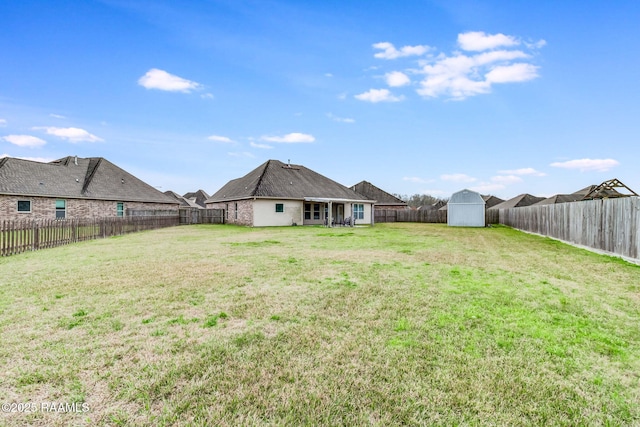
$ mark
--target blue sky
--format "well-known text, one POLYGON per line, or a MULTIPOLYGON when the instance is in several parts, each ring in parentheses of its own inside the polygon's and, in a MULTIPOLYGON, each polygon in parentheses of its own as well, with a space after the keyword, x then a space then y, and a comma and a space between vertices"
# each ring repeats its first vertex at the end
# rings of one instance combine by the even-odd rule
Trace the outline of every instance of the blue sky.
POLYGON ((640 192, 640 72, 640 1, 469 1, 421 0, 385 1, 221 0, 199 1, 23 1, 0 2, 0 155, 48 161, 68 155, 104 157, 160 189, 183 193, 201 188, 212 194, 229 180, 240 177, 270 158, 304 165, 349 187, 364 179, 393 194, 425 193, 444 198, 465 187, 507 199, 524 192, 544 196, 571 192, 615 177, 640 192))

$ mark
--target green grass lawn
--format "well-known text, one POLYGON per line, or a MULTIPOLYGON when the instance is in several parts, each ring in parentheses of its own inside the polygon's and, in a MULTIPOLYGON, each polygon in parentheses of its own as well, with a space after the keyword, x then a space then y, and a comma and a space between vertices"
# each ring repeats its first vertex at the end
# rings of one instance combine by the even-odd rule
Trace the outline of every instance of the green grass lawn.
POLYGON ((86 413, 0 413, 0 425, 295 425, 567 425, 640 425, 640 266, 499 226, 487 229, 453 228, 438 224, 382 224, 369 228, 325 228, 319 227, 243 228, 226 225, 183 226, 82 243, 0 259, 0 403, 85 403, 89 409, 86 413))

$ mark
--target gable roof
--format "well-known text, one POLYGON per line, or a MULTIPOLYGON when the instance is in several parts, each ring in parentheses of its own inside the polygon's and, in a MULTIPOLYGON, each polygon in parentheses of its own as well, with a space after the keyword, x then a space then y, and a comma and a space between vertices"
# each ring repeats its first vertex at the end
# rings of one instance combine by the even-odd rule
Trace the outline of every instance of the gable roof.
POLYGON ((487 209, 505 201, 505 200, 502 199, 492 195, 483 195, 482 197, 486 204, 485 205, 487 209))
POLYGON ((205 203, 207 199, 211 198, 210 197, 204 190, 200 189, 195 192, 189 192, 183 195, 182 197, 187 200, 191 201, 200 207, 206 207, 205 203))
POLYGON ((511 199, 507 200, 492 207, 489 209, 506 209, 510 208, 519 207, 529 206, 538 202, 544 200, 544 198, 531 195, 531 194, 524 193, 517 196, 511 199))
POLYGON ((613 198, 633 196, 638 196, 638 194, 636 193, 619 180, 615 178, 610 180, 605 181, 599 185, 595 186, 587 187, 591 190, 584 195, 584 200, 588 200, 608 198, 613 198), (630 194, 625 194, 618 191, 617 188, 626 189, 630 194))
POLYGON ((69 156, 48 163, 44 163, 14 158, 4 158, 0 164, 0 194, 27 196, 73 198, 122 201, 132 201, 162 203, 176 203, 176 201, 105 159, 100 157, 82 158, 69 156))
POLYGON ((552 196, 534 204, 535 205, 543 205, 563 203, 579 201, 583 200, 583 195, 578 193, 574 193, 572 194, 559 194, 552 196))
POLYGON ((367 202, 373 202, 352 190, 320 174, 300 165, 285 164, 277 160, 269 160, 244 176, 230 181, 208 199, 207 203, 256 198, 270 198, 297 199, 320 198, 340 199, 367 202))
POLYGON ((452 194, 450 200, 449 198, 448 204, 454 205, 457 204, 474 204, 485 205, 485 201, 483 197, 477 192, 467 189, 463 189, 452 194))
POLYGON ((359 194, 363 195, 366 199, 376 200, 375 206, 408 206, 406 202, 391 194, 364 180, 359 183, 354 185, 350 188, 359 194))
POLYGON ((164 194, 174 199, 178 202, 179 202, 181 207, 185 207, 200 208, 195 202, 185 198, 182 196, 170 190, 166 190, 164 194))

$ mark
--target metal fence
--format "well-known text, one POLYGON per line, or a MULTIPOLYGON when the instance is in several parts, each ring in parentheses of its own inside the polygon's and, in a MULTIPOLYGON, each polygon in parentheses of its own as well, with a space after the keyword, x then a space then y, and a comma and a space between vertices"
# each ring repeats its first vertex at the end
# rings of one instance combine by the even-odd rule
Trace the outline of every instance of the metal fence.
POLYGON ((88 219, 40 220, 0 220, 0 256, 5 256, 47 248, 55 247, 76 242, 125 234, 140 231, 175 226, 179 225, 179 217, 174 214, 174 216, 137 217, 88 219))
POLYGON ((561 240, 633 259, 640 259, 640 240, 638 233, 640 222, 640 197, 624 197, 626 198, 605 199, 506 209, 499 211, 499 222, 517 229, 552 237, 561 240))

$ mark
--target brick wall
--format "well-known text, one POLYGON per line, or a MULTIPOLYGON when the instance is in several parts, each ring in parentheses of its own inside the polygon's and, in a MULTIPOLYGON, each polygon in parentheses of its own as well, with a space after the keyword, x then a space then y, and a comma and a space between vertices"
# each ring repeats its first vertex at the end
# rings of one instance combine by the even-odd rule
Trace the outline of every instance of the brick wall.
POLYGON ((225 209, 225 223, 249 226, 253 226, 253 200, 241 200, 236 202, 220 203, 208 203, 206 207, 209 209, 225 209))
MULTIPOLYGON (((34 197, 24 197, 0 195, 0 220, 39 219, 56 219, 56 198, 34 197), (31 213, 17 212, 17 201, 27 200, 31 202, 31 213)), ((73 199, 64 199, 66 202, 66 218, 92 218, 113 217, 117 216, 117 201, 73 199)), ((178 213, 178 204, 149 203, 143 202, 124 202, 124 209, 140 209, 153 210, 157 209, 164 210, 176 210, 176 216, 178 213)))

